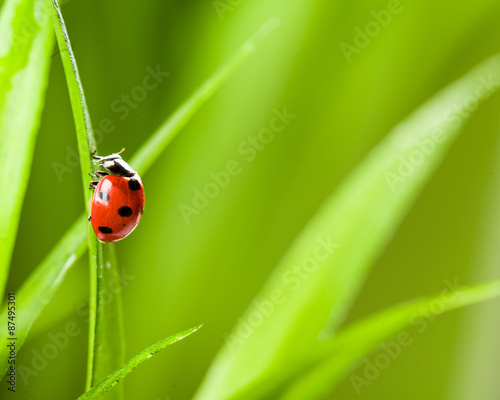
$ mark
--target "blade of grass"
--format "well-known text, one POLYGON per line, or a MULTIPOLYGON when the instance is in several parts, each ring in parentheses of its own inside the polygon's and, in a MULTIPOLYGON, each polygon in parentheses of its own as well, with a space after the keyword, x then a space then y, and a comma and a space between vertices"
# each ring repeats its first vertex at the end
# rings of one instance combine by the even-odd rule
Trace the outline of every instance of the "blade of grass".
MULTIPOLYGON (((87 247, 86 240, 86 228, 87 222, 84 218, 77 220, 63 238, 59 241, 57 245, 42 262, 38 268, 33 271, 25 282, 20 290, 16 292, 18 308, 23 311, 17 314, 16 334, 17 340, 17 349, 21 348, 33 323, 45 307, 47 303, 47 299, 51 299, 62 282, 67 271, 74 263, 79 258, 85 253, 87 247)), ((4 375, 9 367, 7 347, 3 346, 0 349, 0 376, 4 375)), ((0 334, 0 340, 6 344, 8 336, 4 329, 0 334)), ((7 316, 5 312, 2 312, 0 320, 7 321, 7 316)))
POLYGON ((102 381, 78 398, 78 400, 82 400, 99 399, 136 368, 151 357, 165 348, 189 336, 200 329, 202 325, 179 333, 178 333, 155 344, 149 347, 137 355, 120 368, 108 376, 102 381))
MULTIPOLYGON (((493 282, 413 301, 395 306, 364 319, 342 330, 333 338, 323 345, 314 364, 309 371, 297 374, 286 391, 280 398, 284 400, 308 400, 324 398, 330 391, 358 365, 360 361, 384 342, 399 334, 405 337, 404 343, 409 343, 411 336, 406 329, 417 324, 425 327, 442 313, 491 299, 500 296, 500 281, 493 282)), ((367 384, 354 380, 354 384, 360 385, 367 384)))
POLYGON ((280 22, 278 18, 271 18, 268 22, 261 26, 248 41, 243 44, 233 55, 214 72, 212 76, 201 85, 190 98, 181 105, 160 127, 137 152, 131 160, 135 168, 142 173, 148 170, 179 132, 199 109, 219 88, 257 48, 260 42, 268 36, 273 30, 278 28, 280 22))
MULTIPOLYGON (((103 293, 113 293, 111 286, 115 276, 119 275, 113 244, 103 245, 88 227, 90 296, 89 309, 89 336, 86 385, 87 389, 117 368, 123 363, 124 351, 124 341, 121 298, 118 294, 103 302, 103 293)), ((65 72, 75 123, 81 169, 85 208, 90 214, 90 201, 92 193, 89 189, 90 179, 90 173, 97 169, 92 159, 92 152, 96 145, 89 113, 82 84, 77 65, 63 17, 60 9, 57 0, 49 0, 52 4, 52 13, 55 31, 65 72)), ((123 390, 116 391, 109 399, 123 399, 123 390)))
POLYGON ((96 145, 89 113, 76 61, 71 45, 67 30, 57 0, 47 0, 50 8, 55 32, 65 73, 72 109, 75 125, 83 188, 85 209, 89 212, 89 201, 91 198, 91 191, 88 189, 91 179, 89 174, 95 172, 95 167, 91 157, 92 150, 96 145))
MULTIPOLYGON (((131 164, 144 175, 159 155, 158 148, 164 149, 173 139, 194 114, 210 97, 237 69, 255 50, 260 42, 272 32, 277 25, 271 20, 264 25, 240 48, 196 91, 166 120, 143 146, 131 160, 131 164)), ((43 309, 51 300, 56 290, 63 280, 68 268, 78 259, 81 253, 76 253, 74 258, 72 249, 86 248, 87 244, 85 240, 87 227, 86 221, 87 213, 80 216, 75 224, 63 237, 52 251, 34 271, 18 292, 18 298, 32 299, 31 303, 26 301, 26 308, 31 309, 26 314, 26 323, 18 328, 17 335, 23 339, 20 343, 24 342, 31 326, 43 309), (40 281, 38 286, 29 285, 36 276, 40 281), (63 268, 66 264, 67 268, 63 268)), ((7 348, 0 348, 0 360, 6 360, 7 348)), ((0 361, 2 377, 9 365, 4 361, 0 361)), ((0 336, 0 340, 6 339, 6 334, 2 332, 0 336)), ((2 311, 0 318, 6 319, 6 312, 2 311)))
POLYGON ((216 358, 195 398, 197 400, 255 398, 272 389, 277 371, 285 371, 302 362, 320 337, 329 338, 344 319, 376 259, 383 251, 422 189, 437 168, 471 112, 467 108, 471 102, 476 106, 497 89, 500 75, 500 55, 485 61, 478 67, 439 93, 401 123, 360 163, 316 213, 286 253, 258 296, 242 317, 216 358), (248 331, 248 325, 254 326, 243 338, 237 333, 248 331), (256 315, 261 316, 261 322, 252 325, 256 315), (418 165, 411 165, 412 160, 418 155, 418 165))
MULTIPOLYGON (((124 364, 125 358, 125 341, 122 304, 121 295, 121 287, 116 287, 116 283, 121 281, 117 265, 115 247, 106 244, 102 247, 102 254, 98 246, 97 266, 103 266, 98 268, 97 285, 97 293, 96 334, 94 364, 92 379, 92 386, 101 381, 116 369, 124 364)), ((123 398, 124 394, 124 389, 122 384, 118 389, 106 397, 107 399, 118 398, 123 398)))
POLYGON ((0 196, 0 280, 0 295, 2 299, 15 241, 23 202, 29 178, 35 143, 43 107, 50 63, 50 54, 53 47, 53 38, 51 26, 45 2, 41 0, 8 0, 3 5, 0 16, 0 171, 0 184, 2 188, 8 188, 8 195, 0 196))

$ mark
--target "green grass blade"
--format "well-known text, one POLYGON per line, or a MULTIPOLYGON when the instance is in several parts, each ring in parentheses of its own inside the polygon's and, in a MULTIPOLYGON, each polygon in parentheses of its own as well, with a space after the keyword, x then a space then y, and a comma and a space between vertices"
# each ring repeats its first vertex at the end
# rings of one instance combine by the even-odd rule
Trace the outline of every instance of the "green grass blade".
POLYGON ((319 338, 328 338, 343 321, 374 262, 382 252, 422 189, 439 165, 472 110, 465 109, 472 103, 475 107, 497 89, 500 79, 500 55, 487 60, 474 70, 436 95, 395 128, 360 164, 324 204, 293 243, 268 281, 226 341, 195 398, 201 400, 258 397, 260 392, 270 390, 277 370, 286 370, 302 362, 319 338), (419 154, 417 167, 401 167, 403 160, 412 159, 419 154), (258 325, 254 320, 261 315, 258 325))
POLYGON ((201 85, 196 92, 176 110, 173 114, 148 140, 138 151, 134 156, 132 160, 132 166, 142 173, 148 170, 153 163, 157 159, 178 133, 198 110, 214 93, 237 69, 257 48, 260 42, 279 26, 279 20, 276 18, 272 18, 266 23, 223 64, 216 70, 212 76, 201 85))
MULTIPOLYGON (((78 258, 83 253, 77 252, 74 257, 71 249, 85 249, 87 245, 86 241, 88 225, 86 220, 87 214, 83 213, 79 218, 71 230, 67 232, 45 260, 38 266, 18 292, 23 294, 23 298, 32 298, 33 302, 27 302, 25 307, 31 309, 27 314, 26 323, 21 333, 24 341, 31 326, 46 305, 51 301, 56 290, 61 283, 68 269, 78 258), (36 287, 29 284, 36 276, 40 283, 36 287)), ((184 125, 201 105, 209 99, 209 95, 222 85, 244 60, 248 58, 261 40, 265 38, 275 26, 272 20, 263 27, 231 57, 232 63, 223 65, 207 80, 202 89, 197 90, 184 104, 180 106, 152 136, 131 160, 131 164, 144 174, 161 153, 155 151, 159 147, 165 148, 180 130, 176 123, 184 125), (189 110, 186 104, 190 104, 196 109, 193 111, 189 110)), ((0 361, 2 367, 1 371, 5 371, 9 364, 0 361)), ((6 313, 3 309, 0 318, 6 319, 6 313)))
MULTIPOLYGON (((114 277, 119 275, 113 244, 102 245, 89 228, 88 232, 89 252, 90 297, 89 308, 89 337, 86 386, 87 389, 124 363, 124 341, 121 298, 118 294, 103 302, 103 293, 113 293, 109 283, 114 281, 114 277)), ((84 202, 87 212, 90 213, 89 206, 92 193, 89 189, 89 185, 91 178, 89 174, 97 169, 92 160, 91 154, 96 145, 89 113, 79 72, 63 17, 60 9, 57 0, 51 0, 54 26, 67 81, 75 124, 81 169, 84 198, 84 202)), ((123 390, 114 392, 110 399, 123 399, 123 390)))
MULTIPOLYGON (((121 281, 119 272, 117 266, 115 246, 106 244, 107 245, 101 246, 102 250, 98 247, 97 265, 99 266, 97 276, 97 286, 95 340, 94 359, 94 363, 91 382, 92 386, 101 381, 116 369, 123 365, 125 358, 125 340, 121 294, 121 288, 116 288, 116 283, 121 281)), ((106 399, 123 398, 123 384, 118 389, 106 396, 106 399)))
POLYGON ((78 150, 79 154, 85 205, 87 212, 89 212, 89 201, 91 197, 91 193, 88 189, 91 178, 89 174, 95 170, 91 157, 92 148, 96 145, 89 113, 77 65, 63 17, 58 4, 57 0, 47 0, 51 8, 51 12, 56 36, 65 73, 72 109, 76 130, 78 150))
MULTIPOLYGON (((17 349, 19 350, 22 346, 32 325, 45 307, 47 303, 54 295, 57 289, 61 283, 67 271, 74 263, 77 259, 83 255, 86 249, 86 227, 87 221, 84 219, 79 219, 71 228, 52 251, 29 277, 20 289, 16 293, 18 308, 23 311, 17 314, 16 334, 17 340, 17 349)), ((9 352, 7 346, 0 346, 0 376, 4 375, 9 365, 7 361, 9 352)), ((4 344, 8 338, 7 330, 3 329, 0 333, 0 339, 4 344)), ((0 320, 7 321, 7 316, 5 312, 2 312, 0 320)))
POLYGON ((0 280, 0 294, 2 298, 7 279, 9 266, 16 237, 23 201, 29 178, 35 143, 42 111, 50 64, 50 56, 53 46, 53 36, 45 2, 41 0, 8 0, 3 5, 0 16, 0 171, 0 184, 2 188, 8 188, 8 195, 0 196, 0 280))
POLYGON ((169 346, 189 336, 200 329, 202 325, 182 332, 181 332, 163 340, 149 347, 137 355, 119 369, 115 371, 98 384, 77 399, 82 400, 98 399, 105 395, 105 394, 136 368, 157 353, 169 346))
MULTIPOLYGON (((436 316, 448 311, 474 304, 500 296, 500 281, 493 282, 464 289, 445 289, 446 292, 435 296, 417 300, 390 308, 360 321, 341 331, 332 339, 324 345, 318 356, 318 361, 308 372, 297 374, 291 385, 280 399, 285 400, 310 400, 323 398, 341 380, 354 369, 359 362, 382 343, 398 335, 398 341, 393 344, 402 349, 413 341, 412 335, 406 329, 418 326, 421 333, 435 320, 436 316)), ((371 384, 364 376, 352 375, 351 380, 359 394, 362 387, 371 384)), ((395 349, 392 354, 398 354, 395 349)))

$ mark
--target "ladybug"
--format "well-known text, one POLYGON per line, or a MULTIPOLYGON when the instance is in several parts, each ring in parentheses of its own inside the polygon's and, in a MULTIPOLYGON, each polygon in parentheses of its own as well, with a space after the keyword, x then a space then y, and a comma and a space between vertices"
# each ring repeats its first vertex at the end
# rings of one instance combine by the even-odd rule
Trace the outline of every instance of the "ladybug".
POLYGON ((90 182, 90 189, 94 191, 91 207, 91 214, 88 218, 98 239, 102 242, 116 242, 128 236, 138 224, 142 216, 145 203, 144 189, 140 176, 122 158, 120 154, 124 149, 117 153, 105 157, 95 156, 96 151, 94 147, 92 158, 109 172, 97 171, 91 177, 99 179, 90 182))

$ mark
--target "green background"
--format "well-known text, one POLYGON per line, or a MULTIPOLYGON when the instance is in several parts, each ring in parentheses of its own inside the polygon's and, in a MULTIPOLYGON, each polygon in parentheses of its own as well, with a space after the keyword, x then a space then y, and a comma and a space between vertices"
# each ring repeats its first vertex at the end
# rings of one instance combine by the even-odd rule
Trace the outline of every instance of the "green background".
MULTIPOLYGON (((430 96, 500 49, 499 2, 482 0, 464 5, 451 1, 400 1, 401 11, 348 63, 339 45, 343 42, 353 45, 357 27, 363 29, 376 18, 370 13, 389 9, 386 1, 350 1, 272 0, 242 1, 220 16, 211 1, 70 1, 64 1, 62 8, 77 59, 95 129, 108 117, 115 128, 98 143, 101 155, 127 148, 123 158, 128 159, 161 122, 264 22, 278 16, 280 27, 192 120, 143 180, 146 192, 146 208, 142 222, 132 236, 117 245, 119 264, 129 278, 123 293, 128 358, 170 334, 205 322, 203 330, 147 362, 125 380, 126 399, 185 400, 192 397, 218 348, 299 231, 341 180, 390 129, 430 96), (243 170, 187 225, 178 206, 182 203, 192 205, 193 191, 212 181, 210 172, 222 171, 232 159, 239 162, 243 170), (297 116, 249 163, 238 151, 238 146, 270 123, 274 109, 284 109, 297 116), (110 106, 142 84, 147 67, 157 67, 171 74, 123 119, 110 106)), ((391 304, 444 289, 446 280, 468 284, 498 277, 498 233, 500 190, 499 163, 500 96, 496 95, 479 108, 373 271, 348 321, 352 321, 391 304)), ((361 392, 364 399, 496 399, 500 396, 498 328, 498 301, 440 317, 370 386, 361 392)), ((58 50, 54 48, 47 98, 7 289, 15 291, 83 210, 74 126, 68 94, 58 50), (74 163, 59 179, 53 163, 67 164, 74 163)), ((44 311, 19 355, 21 364, 31 366, 34 358, 71 321, 81 330, 36 376, 29 376, 27 386, 19 373, 17 399, 72 399, 84 391, 87 333, 85 301, 88 295, 87 256, 72 269, 53 302, 44 311)), ((352 399, 359 398, 347 379, 329 398, 352 399)))

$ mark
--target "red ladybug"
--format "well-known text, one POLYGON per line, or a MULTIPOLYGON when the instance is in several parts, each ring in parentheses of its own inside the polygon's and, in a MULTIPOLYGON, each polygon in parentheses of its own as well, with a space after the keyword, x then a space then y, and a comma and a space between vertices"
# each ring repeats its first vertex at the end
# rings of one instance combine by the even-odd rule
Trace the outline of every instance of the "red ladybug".
POLYGON ((98 171, 92 176, 101 180, 90 181, 90 189, 95 189, 91 207, 91 215, 89 219, 92 223, 93 230, 100 241, 105 242, 116 242, 126 237, 133 231, 140 221, 144 209, 145 199, 143 184, 138 174, 119 155, 123 150, 118 153, 103 157, 95 156, 95 149, 91 157, 109 172, 98 171))

